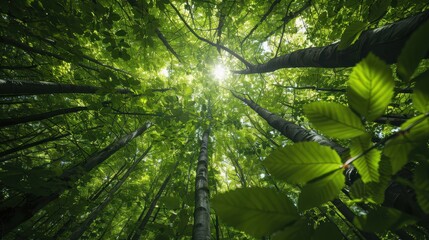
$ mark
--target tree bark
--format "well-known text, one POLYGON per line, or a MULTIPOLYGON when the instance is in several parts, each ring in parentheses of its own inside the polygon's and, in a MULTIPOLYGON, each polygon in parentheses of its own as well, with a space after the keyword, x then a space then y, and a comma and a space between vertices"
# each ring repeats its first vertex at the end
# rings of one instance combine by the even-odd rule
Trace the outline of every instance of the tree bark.
POLYGON ((71 235, 69 239, 71 240, 75 240, 79 239, 92 223, 99 215, 110 202, 113 198, 116 193, 123 184, 128 178, 130 174, 134 171, 137 166, 146 155, 148 154, 152 147, 151 146, 137 159, 136 159, 121 178, 113 187, 108 194, 108 195, 100 205, 93 211, 90 214, 79 227, 79 228, 74 231, 71 235))
POLYGON ((194 220, 192 238, 194 240, 211 240, 210 227, 210 206, 209 202, 210 194, 209 196, 208 173, 208 144, 209 140, 210 128, 203 133, 201 145, 200 153, 197 164, 196 176, 195 189, 195 199, 194 220))
POLYGON ((51 202, 55 200, 68 188, 70 188, 74 180, 78 179, 91 170, 103 162, 117 151, 123 147, 132 140, 143 133, 151 126, 148 122, 144 126, 132 132, 121 137, 102 150, 91 155, 84 163, 66 170, 59 178, 60 180, 64 181, 65 186, 53 191, 50 195, 44 196, 40 196, 32 194, 27 194, 22 198, 25 199, 16 206, 7 207, 0 209, 0 236, 3 236, 11 231, 19 225, 30 218, 41 209, 51 202))
POLYGON ((79 112, 81 111, 88 110, 88 107, 71 107, 73 108, 69 108, 59 109, 48 112, 21 117, 5 119, 0 119, 0 127, 3 127, 15 125, 29 122, 38 121, 51 118, 53 117, 71 113, 79 112))
POLYGON ((135 233, 132 238, 134 240, 138 240, 140 239, 143 232, 154 210, 159 199, 164 191, 170 180, 174 172, 178 165, 179 161, 177 161, 171 172, 165 179, 162 184, 157 193, 154 197, 144 217, 139 225, 136 230, 135 233))
POLYGON ((343 50, 338 50, 339 42, 323 47, 313 47, 299 50, 274 58, 263 64, 254 65, 248 66, 246 70, 235 71, 235 73, 242 74, 248 74, 272 72, 282 68, 313 67, 325 68, 352 67, 365 57, 370 51, 389 64, 396 63, 399 55, 404 45, 411 34, 420 26, 429 19, 429 10, 419 14, 380 28, 364 31, 353 45, 343 50))
MULTIPOLYGON (((0 79, 0 95, 35 95, 46 94, 69 93, 91 93, 93 94, 102 89, 101 87, 97 87, 85 85, 78 85, 57 83, 41 81, 38 82, 22 80, 6 80, 0 79)), ((116 89, 115 92, 121 94, 132 94, 131 90, 125 89, 116 89)))

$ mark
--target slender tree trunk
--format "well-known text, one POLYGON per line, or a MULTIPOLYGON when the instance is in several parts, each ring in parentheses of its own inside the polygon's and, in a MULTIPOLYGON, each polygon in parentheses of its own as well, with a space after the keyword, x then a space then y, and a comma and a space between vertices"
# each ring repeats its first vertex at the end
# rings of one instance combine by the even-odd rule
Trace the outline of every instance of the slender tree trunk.
POLYGON ((162 184, 157 193, 154 197, 144 217, 139 225, 136 230, 132 238, 134 240, 139 240, 154 210, 159 199, 164 191, 170 180, 173 174, 179 163, 179 161, 177 161, 171 172, 165 179, 162 184))
MULTIPOLYGON (((0 79, 0 95, 35 95, 46 94, 69 93, 82 93, 93 94, 102 89, 101 87, 97 87, 85 85, 78 85, 57 83, 41 81, 38 82, 22 80, 6 80, 0 79)), ((125 89, 118 89, 114 92, 121 94, 132 94, 131 90, 125 89)))
POLYGON ((74 108, 69 108, 59 109, 43 113, 27 116, 14 118, 4 119, 0 119, 0 127, 10 126, 29 122, 38 121, 66 114, 78 112, 86 110, 88 110, 88 107, 72 107, 74 108))
MULTIPOLYGON (((3 157, 16 152, 33 147, 39 145, 53 141, 66 137, 70 135, 68 132, 67 134, 65 134, 54 136, 49 137, 41 140, 26 144, 20 145, 16 147, 0 152, 0 158, 4 158, 3 157)), ((3 159, 0 159, 0 162, 3 162, 3 159)))
POLYGON ((120 176, 125 169, 127 164, 128 163, 124 163, 119 170, 115 173, 113 177, 111 177, 108 181, 103 183, 101 187, 96 191, 88 198, 90 201, 94 201, 98 199, 98 198, 110 185, 110 184, 118 178, 119 178, 119 174, 120 176))
POLYGON ((102 203, 93 211, 90 214, 85 220, 82 224, 80 224, 79 228, 74 231, 71 235, 69 239, 71 240, 75 240, 79 239, 92 223, 99 215, 110 202, 113 198, 116 193, 127 179, 131 173, 141 161, 149 152, 151 148, 151 146, 137 159, 136 159, 126 172, 121 178, 113 187, 110 191, 108 195, 102 203))
POLYGON ((324 47, 315 47, 299 50, 274 58, 263 64, 249 66, 246 70, 234 71, 239 74, 246 74, 272 72, 282 68, 311 67, 333 68, 340 67, 349 67, 353 66, 366 56, 371 51, 389 64, 396 63, 403 46, 411 34, 429 18, 429 10, 417 15, 380 28, 364 31, 356 42, 351 46, 343 50, 338 50, 339 43, 335 43, 324 47))
POLYGON ((200 153, 197 164, 196 176, 195 189, 195 199, 194 220, 192 238, 194 240, 211 240, 210 227, 210 207, 209 202, 210 194, 209 196, 208 173, 208 144, 209 140, 210 128, 203 133, 201 145, 200 153))
MULTIPOLYGON (((0 236, 3 236, 25 221, 29 219, 41 209, 54 200, 55 200, 64 192, 67 187, 63 187, 46 196, 39 196, 31 194, 26 194, 24 197, 25 201, 16 206, 11 207, 7 207, 0 209, 0 236)), ((100 164, 132 140, 143 133, 151 126, 148 122, 144 126, 132 132, 121 137, 102 150, 91 155, 84 163, 66 170, 58 179, 65 181, 66 186, 70 187, 74 181, 100 164)))

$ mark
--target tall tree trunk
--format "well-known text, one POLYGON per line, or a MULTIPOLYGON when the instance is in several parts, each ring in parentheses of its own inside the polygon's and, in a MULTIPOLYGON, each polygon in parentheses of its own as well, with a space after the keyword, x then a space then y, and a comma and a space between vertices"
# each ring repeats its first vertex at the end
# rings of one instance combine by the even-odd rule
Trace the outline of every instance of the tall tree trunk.
POLYGON ((108 195, 100 205, 93 211, 90 214, 79 227, 79 228, 74 231, 71 235, 69 239, 71 240, 75 240, 79 239, 82 235, 99 215, 110 202, 113 198, 116 193, 127 179, 128 179, 129 175, 134 171, 136 167, 141 161, 149 152, 152 147, 151 146, 137 159, 136 159, 121 178, 113 187, 110 191, 108 195))
MULTIPOLYGON (((311 141, 317 142, 322 145, 330 146, 339 153, 340 156, 348 152, 348 149, 341 146, 321 136, 314 132, 305 129, 276 115, 261 107, 251 100, 242 97, 232 92, 233 95, 250 107, 263 118, 267 121, 267 123, 280 132, 286 137, 294 142, 311 141)), ((397 184, 391 184, 385 191, 386 196, 383 205, 401 210, 415 216, 420 217, 421 215, 420 210, 414 208, 416 205, 406 192, 403 187, 397 184), (391 195, 396 197, 387 197, 391 195)), ((359 175, 356 169, 352 165, 345 171, 346 179, 346 184, 350 186, 353 182, 359 178, 359 175)))
POLYGON ((98 198, 111 184, 114 181, 122 174, 125 169, 127 165, 127 163, 124 163, 120 168, 108 181, 104 182, 103 182, 102 186, 101 186, 88 198, 90 201, 94 201, 98 199, 98 198))
MULTIPOLYGON (((54 200, 55 200, 65 191, 67 187, 63 187, 46 196, 39 196, 31 194, 25 194, 24 199, 19 205, 11 207, 7 207, 0 209, 0 236, 3 236, 25 221, 31 218, 38 211, 54 200)), ((134 131, 119 138, 102 150, 91 155, 84 163, 66 170, 59 178, 61 180, 65 182, 66 186, 70 187, 74 181, 100 164, 132 140, 143 133, 151 126, 148 122, 144 126, 134 131)))
MULTIPOLYGON (((41 81, 37 82, 33 81, 19 80, 6 80, 0 79, 0 95, 36 95, 45 94, 68 93, 91 93, 93 94, 100 90, 104 88, 85 85, 78 85, 57 83, 41 81)), ((118 89, 114 92, 121 94, 132 94, 131 90, 125 89, 118 89)))
POLYGON ((132 238, 134 240, 139 240, 154 210, 159 199, 164 191, 170 180, 173 174, 179 163, 179 161, 178 160, 168 176, 165 179, 162 184, 157 193, 154 197, 144 217, 139 225, 136 230, 132 238))
POLYGON ((0 127, 10 126, 29 122, 38 121, 66 114, 78 112, 86 110, 88 110, 88 107, 71 107, 73 108, 69 108, 59 109, 43 113, 36 114, 27 116, 14 118, 4 119, 0 119, 0 127))
POLYGON ((210 128, 208 128, 203 134, 201 145, 200 153, 197 164, 196 176, 195 187, 195 199, 194 220, 192 238, 194 240, 211 240, 210 227, 210 207, 209 202, 210 194, 209 196, 208 173, 208 144, 209 140, 210 128))
POLYGON ((324 47, 315 47, 298 50, 272 59, 263 64, 253 65, 244 70, 238 71, 234 73, 242 74, 246 74, 272 72, 282 68, 311 67, 333 68, 340 67, 350 67, 356 64, 371 51, 389 64, 396 63, 398 57, 405 43, 411 34, 429 18, 429 10, 419 14, 386 26, 375 29, 364 31, 356 42, 351 46, 343 50, 338 50, 339 43, 335 43, 324 47))

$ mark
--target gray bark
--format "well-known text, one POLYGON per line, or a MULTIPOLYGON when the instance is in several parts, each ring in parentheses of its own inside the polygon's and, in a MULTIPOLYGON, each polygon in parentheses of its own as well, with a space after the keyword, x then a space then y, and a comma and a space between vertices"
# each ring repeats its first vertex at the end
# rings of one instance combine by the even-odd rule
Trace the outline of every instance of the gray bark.
POLYGON ((302 49, 274 58, 263 64, 247 66, 246 70, 235 71, 235 73, 242 74, 247 74, 272 72, 282 68, 313 67, 325 68, 352 67, 371 52, 379 57, 389 64, 396 63, 399 55, 404 45, 411 34, 420 26, 429 19, 429 10, 419 14, 380 28, 368 30, 363 32, 355 43, 347 48, 342 50, 338 50, 339 43, 335 43, 327 46, 302 49))
MULTIPOLYGON (((41 81, 37 82, 33 81, 19 80, 8 80, 0 79, 0 95, 36 95, 45 94, 68 93, 91 93, 93 94, 102 89, 101 87, 97 87, 85 85, 78 85, 57 83, 41 81)), ((132 94, 131 90, 125 89, 118 89, 114 92, 121 94, 132 94)))
POLYGON ((210 128, 203 133, 201 145, 200 153, 197 164, 196 176, 195 189, 195 199, 194 220, 192 238, 194 240, 211 240, 210 229, 210 206, 209 202, 210 194, 209 196, 208 173, 208 144, 209 140, 210 128))

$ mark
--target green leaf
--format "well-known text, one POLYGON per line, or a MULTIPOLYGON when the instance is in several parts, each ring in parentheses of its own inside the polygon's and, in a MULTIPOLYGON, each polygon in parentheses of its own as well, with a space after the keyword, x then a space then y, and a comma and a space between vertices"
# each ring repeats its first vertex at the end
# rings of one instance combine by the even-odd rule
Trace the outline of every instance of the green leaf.
POLYGON ((410 37, 407 41, 402 49, 401 53, 398 58, 397 68, 397 72, 400 78, 404 80, 409 80, 418 66, 420 60, 424 58, 429 50, 429 44, 427 44, 427 39, 429 39, 429 22, 428 20, 420 26, 410 37))
POLYGON ((422 210, 427 214, 429 214, 429 163, 425 162, 420 162, 422 163, 418 166, 416 168, 413 181, 416 194, 417 201, 422 210))
POLYGON ((337 226, 331 222, 324 222, 319 225, 313 234, 311 240, 317 240, 336 239, 343 239, 343 237, 337 226))
POLYGON ((268 156, 264 162, 265 166, 272 175, 280 179, 286 180, 290 183, 305 183, 324 174, 340 168, 341 164, 341 159, 335 151, 329 147, 320 145, 320 144, 313 142, 302 142, 296 144, 277 149, 268 156))
POLYGON ((302 211, 307 210, 320 205, 334 199, 338 196, 345 184, 345 178, 342 171, 339 170, 332 173, 327 176, 310 183, 306 184, 302 189, 301 193, 298 200, 298 208, 302 211))
POLYGON ((118 31, 114 34, 117 36, 124 36, 128 33, 126 31, 121 29, 121 30, 118 31))
POLYGON ((303 218, 301 218, 292 225, 288 226, 284 229, 273 234, 272 239, 272 240, 297 239, 310 239, 314 231, 311 225, 312 224, 309 224, 307 220, 303 218))
POLYGON ((179 209, 180 207, 180 202, 181 204, 179 197, 169 196, 164 196, 160 198, 160 203, 164 204, 166 208, 171 209, 179 209))
POLYGON ((313 126, 321 131, 327 135, 331 137, 343 139, 347 139, 359 136, 365 134, 365 130, 359 118, 348 108, 342 105, 337 103, 327 102, 314 102, 304 106, 304 113, 309 119, 313 126))
POLYGON ((420 115, 408 120, 403 124, 401 126, 401 130, 409 130, 387 142, 382 153, 390 158, 390 162, 392 169, 392 174, 394 174, 400 170, 408 161, 408 156, 411 151, 417 147, 421 145, 426 144, 429 138, 429 121, 428 116, 424 115, 420 115))
POLYGON ((386 14, 387 10, 391 3, 391 0, 376 0, 371 6, 369 10, 369 14, 368 19, 369 22, 373 22, 376 21, 382 17, 386 14))
POLYGON ((264 188, 243 188, 216 195, 212 200, 212 204, 218 215, 225 223, 244 231, 256 237, 261 237, 265 235, 268 235, 296 221, 299 217, 297 210, 291 201, 284 195, 272 189, 264 188))
POLYGON ((394 81, 389 66, 376 56, 371 53, 354 67, 349 79, 348 83, 347 96, 350 107, 366 118, 369 121, 373 121, 382 115, 390 102, 394 92, 394 81))
MULTIPOLYGON (((381 157, 381 152, 376 149, 372 149, 372 150, 366 153, 352 163, 356 167, 360 174, 364 183, 373 182, 378 182, 379 178, 378 168, 381 157)), ((351 157, 357 156, 365 151, 370 148, 371 142, 371 135, 366 134, 359 137, 352 139, 350 150, 351 157)))
POLYGON ((413 103, 413 105, 416 109, 422 113, 426 113, 429 112, 429 79, 420 79, 420 81, 416 82, 416 84, 414 88, 412 97, 413 103))
POLYGON ((359 37, 362 32, 363 31, 368 27, 368 23, 360 22, 353 22, 345 29, 341 37, 341 40, 338 46, 338 50, 342 50, 348 47, 354 43, 359 37))
POLYGON ((373 232, 383 232, 389 230, 394 230, 399 229, 407 225, 415 223, 417 221, 413 217, 398 210, 384 207, 379 208, 370 212, 366 215, 356 217, 353 222, 356 227, 364 231, 373 232))

